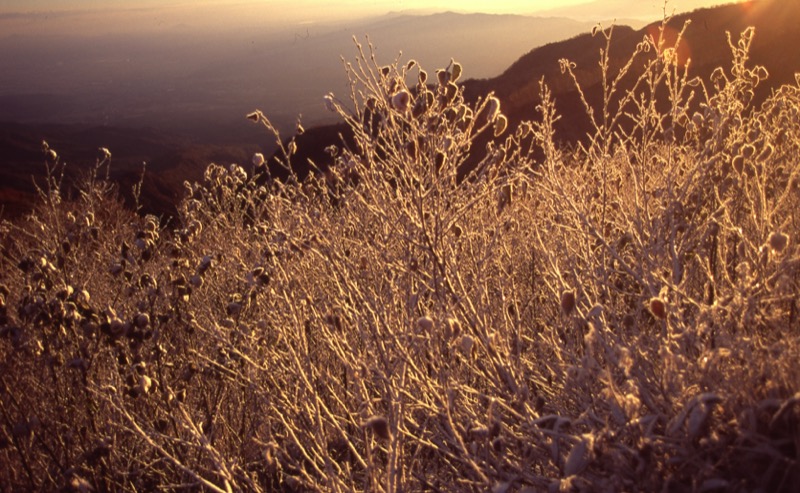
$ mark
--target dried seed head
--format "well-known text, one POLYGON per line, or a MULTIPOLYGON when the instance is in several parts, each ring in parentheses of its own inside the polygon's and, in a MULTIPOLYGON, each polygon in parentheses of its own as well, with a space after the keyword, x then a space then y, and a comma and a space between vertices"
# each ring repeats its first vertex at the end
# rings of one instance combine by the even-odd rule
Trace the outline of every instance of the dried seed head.
POLYGON ((109 333, 115 337, 123 335, 127 332, 127 327, 125 323, 118 319, 112 319, 109 324, 109 333))
POLYGON ((452 64, 452 71, 451 80, 455 82, 459 79, 463 71, 463 69, 462 65, 457 62, 453 61, 452 64))
POLYGON ((769 244, 774 253, 780 254, 785 250, 788 245, 789 241, 789 237, 784 233, 779 232, 775 232, 770 235, 769 240, 769 244))
POLYGON ((324 102, 326 107, 328 111, 332 112, 336 112, 336 106, 334 100, 334 98, 332 94, 328 94, 324 96, 324 102))
POLYGON ((473 352, 475 343, 474 338, 469 335, 465 334, 461 337, 459 344, 460 348, 462 352, 465 356, 471 357, 473 352))
POLYGON ((603 305, 599 303, 594 305, 588 313, 586 317, 588 320, 588 318, 592 318, 600 316, 603 312, 604 311, 604 307, 603 305))
POLYGON ((243 307, 241 303, 235 302, 230 302, 226 307, 226 311, 229 316, 234 317, 238 316, 241 312, 243 307))
POLYGON ((142 394, 148 394, 152 387, 152 380, 149 376, 145 375, 140 375, 138 389, 142 394))
POLYGON ((150 316, 146 313, 138 313, 134 318, 134 325, 139 328, 143 328, 147 327, 150 323, 150 316))
POLYGON ((436 71, 437 79, 440 85, 442 86, 446 85, 449 81, 450 79, 450 75, 447 71, 443 69, 440 69, 436 71))
POLYGON ((393 95, 392 100, 392 106, 397 110, 401 112, 405 112, 408 108, 411 100, 411 95, 407 90, 403 89, 393 95))
POLYGON ((494 97, 490 97, 487 102, 486 106, 487 116, 487 121, 492 122, 498 116, 500 109, 500 102, 498 98, 494 97))
POLYGON ((200 275, 204 274, 212 265, 212 260, 211 256, 207 255, 201 260, 197 270, 200 275))
POLYGON ((494 137, 498 137, 504 133, 507 128, 508 123, 507 119, 505 115, 500 114, 496 118, 494 126, 494 137))
POLYGON ((94 489, 89 481, 79 476, 75 475, 69 480, 69 490, 78 493, 88 493, 94 491, 94 489))
POLYGON ((389 430, 389 426, 388 422, 385 417, 381 416, 373 416, 366 421, 363 426, 368 429, 372 430, 376 437, 387 441, 390 437, 389 430))
POLYGON ((565 315, 568 315, 574 310, 576 302, 576 296, 574 290, 572 291, 567 291, 563 292, 561 296, 560 303, 562 311, 565 315))
POLYGON ((565 462, 564 471, 565 476, 572 476, 581 473, 588 466, 590 459, 589 447, 591 439, 591 436, 584 436, 580 441, 573 446, 565 462))
POLYGON ((458 87, 452 82, 448 82, 445 87, 445 97, 448 104, 452 103, 458 93, 458 87))
POLYGON ((190 276, 189 283, 195 288, 199 288, 203 286, 204 282, 203 277, 199 275, 195 275, 191 277, 190 276))
POLYGON ((72 296, 74 292, 74 288, 70 285, 65 285, 56 293, 56 297, 61 300, 63 301, 67 299, 72 296))
POLYGON ((667 314, 667 307, 665 301, 658 297, 652 297, 649 302, 649 310, 653 316, 657 318, 662 320, 666 318, 667 314))
POLYGON ((416 322, 416 326, 419 331, 426 333, 431 333, 434 327, 434 322, 430 317, 424 316, 419 318, 416 322))
POLYGON ((255 153, 252 158, 252 161, 253 165, 257 167, 263 165, 265 161, 265 156, 261 153, 255 153))

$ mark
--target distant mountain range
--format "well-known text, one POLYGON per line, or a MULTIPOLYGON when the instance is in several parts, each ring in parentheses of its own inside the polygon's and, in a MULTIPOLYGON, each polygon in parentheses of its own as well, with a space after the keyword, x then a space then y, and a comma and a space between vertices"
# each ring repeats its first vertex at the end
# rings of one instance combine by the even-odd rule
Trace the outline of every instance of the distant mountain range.
MULTIPOLYGON (((800 17, 800 0, 757 0, 741 4, 734 4, 698 10, 672 17, 666 34, 668 46, 687 21, 691 21, 683 34, 681 56, 690 59, 690 74, 699 76, 707 83, 715 67, 730 69, 732 57, 725 32, 730 32, 735 44, 740 34, 749 26, 755 27, 755 36, 751 47, 749 65, 762 65, 769 71, 769 78, 760 85, 755 95, 754 104, 758 105, 778 86, 795 82, 794 74, 800 70, 800 33, 795 24, 800 17)), ((538 47, 521 57, 497 77, 464 81, 465 99, 473 101, 492 92, 500 99, 502 108, 512 128, 522 121, 536 118, 535 109, 539 101, 539 81, 543 78, 552 92, 561 118, 556 124, 557 138, 563 142, 573 142, 586 136, 590 129, 590 124, 572 81, 560 71, 559 59, 564 58, 576 63, 578 79, 588 100, 600 112, 602 96, 601 76, 598 64, 600 49, 605 47, 605 37, 588 32, 572 38, 538 47)), ((297 140, 299 152, 294 161, 298 174, 303 177, 309 170, 304 164, 310 160, 323 170, 330 159, 323 151, 325 147, 338 143, 338 134, 348 137, 348 129, 342 125, 331 125, 305 134, 297 140)), ((657 34, 661 21, 636 30, 628 26, 615 26, 610 51, 610 67, 622 67, 646 34, 657 34)), ((481 148, 485 142, 479 141, 473 148, 481 148)), ((641 64, 633 67, 634 75, 641 64)), ((274 167, 276 173, 281 174, 280 168, 274 167)))
POLYGON ((299 25, 274 31, 269 29, 207 33, 175 29, 144 36, 130 34, 21 36, 0 37, 0 121, 125 126, 154 126, 169 131, 204 133, 203 138, 213 137, 220 127, 241 123, 241 116, 259 107, 283 129, 291 128, 298 114, 302 114, 308 125, 332 121, 320 99, 329 91, 345 92, 348 86, 341 58, 353 59, 356 53, 353 37, 365 44, 367 34, 382 63, 389 63, 402 51, 427 67, 444 66, 453 57, 463 62, 466 77, 488 77, 498 74, 530 48, 588 31, 592 24, 564 18, 543 18, 512 15, 463 14, 449 12, 427 15, 395 14, 340 23, 299 25))
MULTIPOLYGON (((35 121, 23 126, 18 123, 0 125, 0 199, 7 217, 27 208, 33 193, 29 176, 43 169, 40 142, 46 139, 76 169, 94 162, 97 147, 108 147, 114 156, 114 165, 124 193, 138 178, 143 160, 149 162, 142 200, 146 211, 172 216, 184 180, 198 180, 208 162, 248 164, 253 152, 272 150, 269 136, 243 118, 244 113, 261 105, 246 106, 238 103, 227 110, 241 115, 234 124, 210 120, 202 125, 202 141, 193 133, 179 133, 144 127, 117 129, 93 125, 43 126, 35 121)), ((449 13, 418 17, 396 16, 383 19, 385 38, 374 37, 380 58, 392 56, 403 47, 404 57, 415 57, 429 72, 447 64, 451 56, 463 63, 470 80, 464 81, 466 97, 471 100, 493 91, 500 99, 512 126, 522 120, 535 118, 539 80, 543 77, 552 90, 562 117, 557 126, 558 138, 568 142, 584 136, 589 127, 570 80, 560 72, 558 60, 564 57, 576 63, 586 95, 596 103, 600 94, 598 56, 605 39, 590 35, 591 26, 572 24, 581 34, 565 40, 543 45, 505 64, 507 68, 494 78, 470 70, 469 52, 454 52, 461 39, 470 40, 470 33, 481 32, 483 36, 502 41, 501 31, 525 34, 524 20, 514 16, 472 16, 449 13), (438 41, 432 35, 437 29, 450 34, 451 46, 441 40, 438 51, 425 51, 427 46, 438 41), (484 26, 491 20, 494 27, 484 26)), ((800 72, 800 32, 795 25, 800 16, 800 2, 793 0, 758 0, 744 4, 723 6, 675 16, 669 25, 678 31, 687 19, 692 20, 685 33, 683 43, 691 52, 691 72, 708 81, 710 73, 717 65, 729 69, 731 57, 724 32, 729 31, 735 40, 748 25, 756 28, 750 63, 765 66, 771 75, 755 97, 762 101, 774 87, 794 82, 794 72, 800 72)), ((269 56, 288 56, 304 76, 295 84, 320 83, 318 96, 330 90, 341 93, 327 64, 337 64, 339 77, 344 77, 337 49, 323 50, 319 47, 361 32, 363 26, 345 26, 313 38, 312 31, 284 44, 269 56)), ((348 131, 344 125, 313 125, 314 118, 303 118, 308 130, 298 140, 299 154, 293 159, 301 176, 309 171, 305 163, 310 159, 323 168, 329 158, 322 149, 339 141, 339 134, 348 131)), ((626 60, 647 32, 654 32, 658 23, 638 29, 616 26, 611 49, 612 66, 626 60)), ((251 78, 269 68, 256 64, 243 73, 217 63, 191 73, 200 85, 207 77, 216 84, 251 78)), ((541 21, 539 35, 550 24, 548 37, 557 35, 561 20, 541 21)), ((291 125, 295 114, 304 110, 298 107, 293 114, 287 108, 283 125, 291 125)), ((272 117, 269 108, 261 108, 272 117)), ((526 46, 537 46, 535 40, 526 46)))
POLYGON ((0 37, 0 112, 0 166, 0 204, 3 216, 16 215, 28 208, 34 193, 31 176, 42 173, 41 140, 47 140, 68 162, 68 175, 93 164, 97 147, 108 147, 113 155, 113 170, 125 193, 138 178, 143 160, 148 163, 144 193, 145 210, 174 215, 174 203, 181 197, 183 180, 199 180, 208 162, 249 162, 253 151, 272 152, 276 147, 271 137, 243 117, 258 107, 283 131, 293 131, 296 117, 301 113, 306 127, 334 122, 322 103, 322 96, 331 90, 343 94, 348 88, 341 57, 352 59, 356 53, 353 35, 365 42, 368 33, 379 58, 389 63, 402 51, 432 69, 447 64, 452 56, 462 61, 470 77, 485 77, 497 74, 531 47, 587 31, 592 25, 563 18, 540 18, 515 15, 456 14, 446 13, 419 15, 401 13, 324 25, 300 25, 288 28, 204 34, 169 31, 138 37, 129 34, 21 36, 0 37))
MULTIPOLYGON (((690 75, 701 77, 708 84, 712 70, 720 66, 728 72, 731 66, 732 54, 725 34, 729 32, 734 43, 738 42, 740 34, 748 27, 755 27, 755 34, 750 52, 749 66, 762 65, 769 71, 769 78, 756 91, 754 104, 760 104, 776 87, 795 82, 794 74, 800 71, 800 51, 794 48, 800 45, 800 29, 796 29, 800 15, 800 0, 756 0, 750 2, 697 10, 693 12, 675 16, 670 22, 666 35, 667 46, 671 45, 686 22, 691 21, 685 29, 681 42, 680 55, 683 60, 690 59, 690 75)), ((562 118, 557 129, 562 139, 571 140, 584 136, 589 128, 572 83, 561 72, 558 60, 564 58, 576 63, 578 78, 588 98, 599 106, 601 91, 601 77, 598 67, 599 51, 605 44, 603 37, 587 33, 568 40, 549 44, 535 49, 520 58, 497 78, 467 81, 465 90, 469 99, 493 91, 501 101, 511 124, 533 117, 533 110, 538 103, 539 81, 542 77, 553 92, 562 118)), ((657 34, 660 23, 654 23, 637 30, 622 25, 614 29, 610 53, 612 67, 621 67, 646 34, 657 34)))

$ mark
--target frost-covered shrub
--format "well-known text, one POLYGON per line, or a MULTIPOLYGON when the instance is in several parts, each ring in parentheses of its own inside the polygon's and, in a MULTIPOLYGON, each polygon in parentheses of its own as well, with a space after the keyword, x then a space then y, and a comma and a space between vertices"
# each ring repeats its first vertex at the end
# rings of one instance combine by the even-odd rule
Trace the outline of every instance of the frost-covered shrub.
MULTIPOLYGON (((8 490, 152 490, 160 487, 216 491, 663 491, 792 491, 797 488, 798 366, 798 155, 800 139, 800 84, 780 88, 760 107, 752 107, 752 92, 768 74, 746 64, 752 30, 732 44, 733 66, 702 82, 675 58, 676 48, 646 36, 621 70, 609 67, 610 31, 597 30, 609 43, 600 60, 605 84, 601 114, 583 100, 595 132, 570 149, 557 145, 552 127, 558 116, 546 84, 532 120, 510 129, 500 101, 492 95, 468 104, 458 83, 463 68, 455 61, 431 77, 414 62, 379 64, 371 46, 346 67, 352 91, 345 99, 329 93, 323 100, 353 131, 352 143, 329 148, 332 165, 303 182, 271 180, 238 166, 209 165, 202 183, 188 183, 174 224, 124 211, 108 182, 96 174, 111 156, 106 150, 75 201, 60 197, 56 151, 45 148, 50 173, 38 208, 25 223, 2 223, 3 253, 0 275, 0 481, 8 490), (475 145, 482 133, 493 138, 487 147, 475 145)), ((256 111, 247 117, 277 136, 281 164, 291 170, 298 143, 281 139, 265 115, 256 111)), ((575 65, 564 59, 562 69, 574 80, 575 65)), ((263 171, 265 158, 257 153, 251 164, 263 171)))

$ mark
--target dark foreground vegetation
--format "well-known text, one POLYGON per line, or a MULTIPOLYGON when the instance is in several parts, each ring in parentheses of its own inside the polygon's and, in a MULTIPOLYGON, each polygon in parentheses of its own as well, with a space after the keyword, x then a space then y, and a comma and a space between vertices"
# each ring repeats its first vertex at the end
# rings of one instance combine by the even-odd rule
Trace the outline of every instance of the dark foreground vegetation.
MULTIPOLYGON (((544 83, 533 120, 511 125, 493 96, 465 104, 457 64, 429 75, 411 61, 381 66, 367 49, 348 68, 353 94, 326 99, 352 131, 352 142, 328 149, 336 165, 305 180, 271 180, 238 167, 208 166, 202 183, 187 183, 178 218, 168 227, 123 208, 105 175, 110 156, 104 151, 73 201, 60 195, 58 151, 45 147, 49 176, 36 209, 24 222, 2 222, 0 334, 0 486, 4 491, 433 491, 796 491, 800 486, 800 315, 798 311, 800 204, 800 83, 782 86, 757 107, 750 103, 767 70, 746 63, 753 30, 730 38, 732 69, 717 69, 708 80, 694 78, 676 46, 645 36, 624 66, 610 67, 604 50, 602 108, 584 107, 592 123, 589 140, 569 148, 554 143, 555 105, 544 83), (489 145, 474 144, 484 134, 489 145)), ((295 142, 277 139, 287 168, 298 150, 295 142)), ((563 59, 560 67, 568 79, 583 68, 563 59)), ((272 130, 270 122, 258 111, 250 119, 272 130)), ((263 169, 263 157, 254 156, 254 170, 263 169)), ((594 33, 608 42, 611 30, 594 33)))

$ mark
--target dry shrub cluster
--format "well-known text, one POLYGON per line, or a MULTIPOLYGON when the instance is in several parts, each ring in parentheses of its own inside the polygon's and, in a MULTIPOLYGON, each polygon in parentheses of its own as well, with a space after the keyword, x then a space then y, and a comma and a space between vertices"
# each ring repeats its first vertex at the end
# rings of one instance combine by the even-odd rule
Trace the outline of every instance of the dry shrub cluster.
MULTIPOLYGON (((555 106, 544 83, 536 118, 511 130, 495 97, 467 105, 458 84, 461 68, 456 62, 431 77, 413 62, 379 65, 370 49, 346 67, 353 89, 346 101, 329 94, 325 102, 355 131, 354 145, 328 149, 336 165, 303 183, 271 181, 237 166, 209 165, 203 183, 189 184, 176 228, 123 209, 99 173, 111 157, 106 151, 74 200, 61 197, 56 179, 43 185, 41 203, 25 224, 3 223, 0 323, 0 487, 5 491, 488 491, 794 491, 800 484, 800 373, 798 344, 800 85, 781 87, 759 108, 751 104, 754 87, 768 74, 746 64, 752 29, 732 42, 733 68, 715 72, 710 82, 693 78, 671 48, 645 37, 628 65, 614 70, 603 52, 604 101, 601 108, 584 101, 596 129, 585 142, 567 148, 554 141, 555 106), (474 144, 482 132, 494 135, 486 149, 474 144)), ((297 145, 282 142, 284 164, 289 167, 297 145)), ((56 178, 60 159, 48 149, 51 178, 56 178)), ((249 117, 274 132, 263 113, 249 117)), ((561 65, 567 78, 577 69, 567 59, 561 65)))

